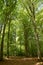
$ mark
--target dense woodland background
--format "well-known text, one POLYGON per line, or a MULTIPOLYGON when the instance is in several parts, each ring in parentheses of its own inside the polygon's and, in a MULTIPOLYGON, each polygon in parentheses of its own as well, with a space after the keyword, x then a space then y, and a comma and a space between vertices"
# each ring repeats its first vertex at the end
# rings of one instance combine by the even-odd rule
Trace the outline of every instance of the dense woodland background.
POLYGON ((7 56, 8 59, 10 55, 11 56, 19 56, 34 57, 38 57, 40 60, 42 56, 43 58, 43 0, 0 0, 0 60, 4 60, 2 59, 7 56))

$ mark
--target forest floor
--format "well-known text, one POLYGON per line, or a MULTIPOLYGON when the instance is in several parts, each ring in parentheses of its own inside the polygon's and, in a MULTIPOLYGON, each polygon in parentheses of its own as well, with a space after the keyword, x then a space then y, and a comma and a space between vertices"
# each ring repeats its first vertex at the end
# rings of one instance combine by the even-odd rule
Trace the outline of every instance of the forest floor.
POLYGON ((38 59, 36 58, 31 58, 19 57, 10 57, 9 59, 7 58, 4 59, 6 60, 0 61, 0 65, 43 65, 43 62, 38 62, 38 59))

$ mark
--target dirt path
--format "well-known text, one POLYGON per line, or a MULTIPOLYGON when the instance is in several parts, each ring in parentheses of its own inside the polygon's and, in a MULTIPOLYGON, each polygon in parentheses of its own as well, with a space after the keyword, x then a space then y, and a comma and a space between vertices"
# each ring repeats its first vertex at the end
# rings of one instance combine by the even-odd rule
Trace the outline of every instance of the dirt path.
POLYGON ((19 58, 11 59, 11 58, 3 61, 0 61, 0 65, 43 65, 43 62, 37 62, 37 59, 31 58, 19 58))

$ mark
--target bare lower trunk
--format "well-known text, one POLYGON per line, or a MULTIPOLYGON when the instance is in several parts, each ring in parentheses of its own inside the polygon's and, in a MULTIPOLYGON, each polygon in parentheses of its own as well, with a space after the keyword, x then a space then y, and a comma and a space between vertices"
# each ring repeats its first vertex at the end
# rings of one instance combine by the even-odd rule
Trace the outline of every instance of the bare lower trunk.
POLYGON ((7 58, 9 58, 9 43, 10 39, 9 41, 10 37, 10 25, 11 21, 9 21, 8 26, 8 35, 7 46, 7 58))
POLYGON ((6 25, 5 23, 3 30, 2 38, 1 43, 1 53, 0 60, 3 60, 3 49, 4 41, 5 31, 6 25))
POLYGON ((28 32, 26 30, 24 33, 24 37, 25 41, 24 39, 25 47, 25 56, 28 57, 29 55, 29 50, 28 45, 29 47, 28 42, 28 32))

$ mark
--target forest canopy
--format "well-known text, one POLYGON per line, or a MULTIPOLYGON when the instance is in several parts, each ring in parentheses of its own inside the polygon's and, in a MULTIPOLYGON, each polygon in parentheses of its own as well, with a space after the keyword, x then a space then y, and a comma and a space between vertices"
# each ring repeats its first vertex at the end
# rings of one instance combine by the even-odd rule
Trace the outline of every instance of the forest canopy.
POLYGON ((33 57, 37 57, 41 59, 41 58, 43 55, 43 0, 0 0, 0 60, 4 59, 2 58, 6 56, 7 56, 8 59, 9 57, 10 56, 20 56, 33 57))

